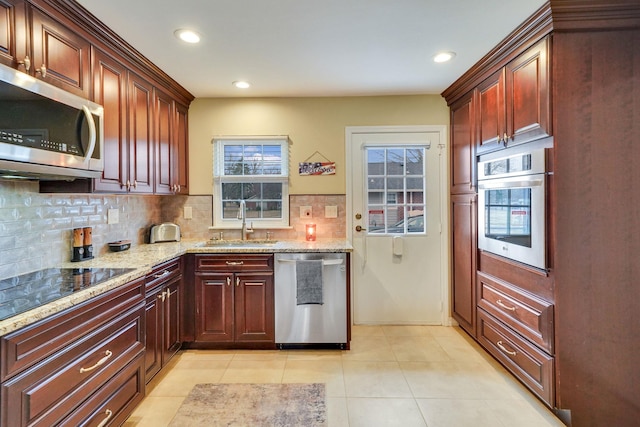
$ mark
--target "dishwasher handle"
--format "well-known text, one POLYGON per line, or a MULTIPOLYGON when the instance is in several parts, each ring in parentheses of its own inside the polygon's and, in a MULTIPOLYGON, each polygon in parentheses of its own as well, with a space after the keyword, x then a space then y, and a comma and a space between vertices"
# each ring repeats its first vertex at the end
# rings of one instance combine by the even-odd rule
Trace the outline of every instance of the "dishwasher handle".
MULTIPOLYGON (((343 260, 341 259, 323 259, 323 266, 334 265, 339 265, 343 264, 343 260)), ((277 261, 281 263, 289 263, 294 264, 298 261, 294 259, 278 259, 277 261)))

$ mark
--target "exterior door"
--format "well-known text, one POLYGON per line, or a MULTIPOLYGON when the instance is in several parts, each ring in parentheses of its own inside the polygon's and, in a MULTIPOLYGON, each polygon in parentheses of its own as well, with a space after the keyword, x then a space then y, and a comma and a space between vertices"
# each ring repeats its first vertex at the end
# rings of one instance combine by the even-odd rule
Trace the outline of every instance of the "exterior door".
POLYGON ((442 183, 446 178, 445 126, 416 126, 380 128, 348 128, 346 137, 350 171, 348 175, 348 216, 349 236, 354 247, 352 275, 353 283, 353 318, 355 324, 428 324, 439 325, 445 323, 444 302, 447 296, 445 259, 446 243, 442 236, 447 236, 442 224, 442 183))

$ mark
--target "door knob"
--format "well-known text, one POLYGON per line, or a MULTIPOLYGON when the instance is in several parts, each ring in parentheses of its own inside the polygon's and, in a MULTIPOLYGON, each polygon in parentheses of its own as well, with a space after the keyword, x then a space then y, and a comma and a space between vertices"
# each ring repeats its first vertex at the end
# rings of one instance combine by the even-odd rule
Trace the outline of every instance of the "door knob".
POLYGON ((366 229, 362 227, 359 225, 355 227, 355 229, 357 232, 366 231, 366 229))

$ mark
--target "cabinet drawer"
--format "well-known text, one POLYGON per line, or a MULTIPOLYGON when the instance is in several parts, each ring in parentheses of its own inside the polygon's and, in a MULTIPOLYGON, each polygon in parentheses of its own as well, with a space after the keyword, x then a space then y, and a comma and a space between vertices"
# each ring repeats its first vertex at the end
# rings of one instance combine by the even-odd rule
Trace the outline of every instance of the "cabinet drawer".
POLYGON ((145 392, 144 387, 144 378, 143 359, 141 355, 130 363, 120 372, 102 387, 59 425, 64 426, 79 426, 122 425, 127 419, 136 406, 143 400, 145 392))
POLYGON ((554 350, 554 308, 553 304, 542 299, 538 298, 494 277, 478 272, 477 277, 477 290, 478 306, 497 318, 522 335, 551 354, 554 350))
POLYGON ((42 320, 5 336, 0 340, 0 351, 2 356, 0 381, 4 381, 9 377, 23 371, 38 362, 49 357, 57 351, 68 348, 77 340, 93 331, 101 325, 144 301, 144 280, 140 279, 120 287, 42 320))
POLYGON ((236 272, 241 271, 273 271, 273 254, 225 254, 223 255, 196 255, 196 271, 232 271, 236 272))
POLYGON ((55 425, 94 392, 115 375, 126 364, 137 356, 142 354, 144 349, 144 321, 144 304, 139 306, 104 326, 67 349, 55 354, 44 362, 2 384, 3 406, 14 409, 9 413, 3 413, 3 425, 55 425))
POLYGON ((550 406, 554 406, 554 358, 541 351, 511 331, 499 321, 479 309, 478 314, 478 339, 481 345, 498 360, 534 393, 550 406))
POLYGON ((181 258, 177 258, 155 266, 153 269, 146 277, 146 291, 148 292, 161 283, 166 282, 176 277, 178 277, 182 274, 181 263, 181 258))

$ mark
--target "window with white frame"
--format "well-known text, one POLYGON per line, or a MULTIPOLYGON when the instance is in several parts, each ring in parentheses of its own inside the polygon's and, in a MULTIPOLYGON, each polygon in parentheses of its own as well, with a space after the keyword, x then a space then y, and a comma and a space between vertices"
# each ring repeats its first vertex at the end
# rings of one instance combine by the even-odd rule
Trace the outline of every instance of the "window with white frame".
POLYGON ((288 187, 289 169, 288 164, 289 142, 288 137, 226 137, 214 138, 214 226, 234 228, 239 224, 238 215, 242 200, 246 203, 246 221, 256 227, 275 228, 289 226, 289 200, 288 187))

